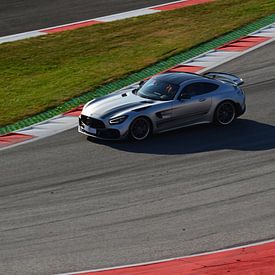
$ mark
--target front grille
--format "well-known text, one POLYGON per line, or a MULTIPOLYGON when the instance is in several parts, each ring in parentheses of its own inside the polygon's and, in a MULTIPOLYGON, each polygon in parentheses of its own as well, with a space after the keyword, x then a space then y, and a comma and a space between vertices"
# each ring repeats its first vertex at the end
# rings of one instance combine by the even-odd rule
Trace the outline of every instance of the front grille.
POLYGON ((98 130, 97 133, 98 136, 105 139, 118 139, 120 136, 120 132, 116 129, 105 129, 103 130, 98 130))
POLYGON ((105 128, 105 123, 100 120, 93 118, 87 116, 81 115, 81 121, 86 125, 96 129, 101 129, 105 128))

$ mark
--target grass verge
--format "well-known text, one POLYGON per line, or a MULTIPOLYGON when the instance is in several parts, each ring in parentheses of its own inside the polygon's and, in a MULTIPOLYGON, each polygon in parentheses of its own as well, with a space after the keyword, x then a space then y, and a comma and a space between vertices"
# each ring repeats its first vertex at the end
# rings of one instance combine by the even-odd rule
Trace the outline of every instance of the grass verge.
POLYGON ((59 105, 70 99, 95 89, 107 83, 114 81, 159 61, 167 58, 247 24, 260 18, 275 13, 275 2, 271 0, 249 0, 245 1, 235 0, 222 0, 204 5, 194 6, 178 10, 129 19, 85 28, 77 30, 0 45, 0 126, 4 126, 29 116, 59 105))

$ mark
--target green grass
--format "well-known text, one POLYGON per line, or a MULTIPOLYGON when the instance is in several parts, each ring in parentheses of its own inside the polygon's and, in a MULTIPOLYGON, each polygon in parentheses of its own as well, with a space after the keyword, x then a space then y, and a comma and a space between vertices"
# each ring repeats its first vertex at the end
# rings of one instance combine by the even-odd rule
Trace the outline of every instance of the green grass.
POLYGON ((126 75, 139 70, 161 60, 219 36, 262 17, 273 14, 275 10, 275 0, 221 0, 209 4, 189 7, 187 8, 129 19, 36 38, 0 45, 0 127, 11 123, 61 104, 69 99, 95 89, 106 83, 116 80, 126 75))

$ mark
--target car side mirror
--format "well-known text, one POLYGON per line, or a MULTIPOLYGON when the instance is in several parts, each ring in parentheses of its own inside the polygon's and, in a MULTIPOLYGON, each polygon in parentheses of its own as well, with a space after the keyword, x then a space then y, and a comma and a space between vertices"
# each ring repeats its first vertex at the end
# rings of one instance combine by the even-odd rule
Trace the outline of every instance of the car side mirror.
POLYGON ((137 94, 137 93, 139 89, 137 88, 133 89, 132 92, 133 94, 137 94))
POLYGON ((146 81, 145 80, 141 80, 139 83, 139 87, 142 87, 145 83, 146 81))
POLYGON ((191 97, 191 96, 185 93, 182 93, 181 95, 180 93, 179 100, 184 100, 192 98, 191 97))

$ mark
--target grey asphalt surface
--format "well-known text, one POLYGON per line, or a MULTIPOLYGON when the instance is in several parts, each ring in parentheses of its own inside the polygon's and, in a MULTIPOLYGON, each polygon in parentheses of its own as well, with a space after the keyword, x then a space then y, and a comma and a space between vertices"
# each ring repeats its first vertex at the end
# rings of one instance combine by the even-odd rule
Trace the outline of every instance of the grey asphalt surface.
POLYGON ((42 0, 2 0, 0 3, 0 37, 43 28, 80 21, 113 14, 132 10, 170 2, 173 0, 141 0, 137 1, 127 0, 52 0, 48 1, 42 0))
POLYGON ((215 69, 237 74, 244 78, 248 109, 246 114, 229 127, 221 128, 209 125, 193 127, 156 136, 142 143, 118 142, 90 142, 74 129, 49 138, 0 152, 0 274, 50 274, 91 269, 136 263, 186 255, 270 239, 275 237, 275 79, 275 42, 221 66, 215 69))

